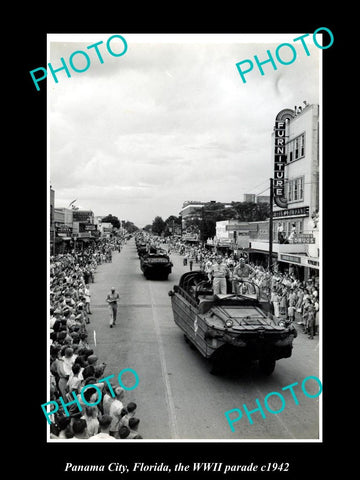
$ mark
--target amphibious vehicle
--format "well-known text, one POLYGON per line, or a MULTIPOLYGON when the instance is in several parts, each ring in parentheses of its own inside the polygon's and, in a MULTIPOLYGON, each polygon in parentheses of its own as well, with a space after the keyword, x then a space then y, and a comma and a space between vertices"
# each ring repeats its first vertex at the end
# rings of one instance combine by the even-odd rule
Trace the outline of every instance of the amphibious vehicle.
POLYGON ((244 281, 240 285, 238 294, 214 295, 207 275, 201 271, 192 271, 182 275, 179 282, 169 293, 172 305, 174 321, 184 333, 186 341, 198 350, 212 365, 211 373, 217 373, 226 370, 228 366, 232 369, 249 365, 253 361, 257 361, 261 370, 266 374, 272 374, 277 360, 290 357, 292 353, 293 341, 297 334, 295 327, 291 324, 287 326, 282 326, 276 323, 268 312, 268 304, 261 299, 259 287, 250 281, 244 281))
POLYGON ((141 256, 140 261, 140 267, 146 279, 152 278, 167 279, 169 274, 171 273, 173 264, 170 260, 170 258, 163 250, 158 250, 154 253, 148 253, 141 256))

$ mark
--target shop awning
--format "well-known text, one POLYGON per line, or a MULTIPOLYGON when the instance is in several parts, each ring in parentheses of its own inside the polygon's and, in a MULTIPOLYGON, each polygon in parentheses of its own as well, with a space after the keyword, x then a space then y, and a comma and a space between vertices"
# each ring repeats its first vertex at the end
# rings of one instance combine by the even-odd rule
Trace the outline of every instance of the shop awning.
MULTIPOLYGON (((260 253, 265 255, 269 255, 269 251, 265 250, 257 249, 253 249, 251 248, 247 250, 249 254, 250 253, 260 253)), ((272 251, 273 255, 273 256, 277 256, 278 255, 277 252, 272 251)))
POLYGON ((310 267, 308 268, 318 269, 320 268, 319 259, 320 258, 312 257, 307 257, 309 256, 298 254, 300 255, 292 254, 280 254, 279 257, 279 261, 282 261, 288 263, 300 265, 304 267, 310 267))

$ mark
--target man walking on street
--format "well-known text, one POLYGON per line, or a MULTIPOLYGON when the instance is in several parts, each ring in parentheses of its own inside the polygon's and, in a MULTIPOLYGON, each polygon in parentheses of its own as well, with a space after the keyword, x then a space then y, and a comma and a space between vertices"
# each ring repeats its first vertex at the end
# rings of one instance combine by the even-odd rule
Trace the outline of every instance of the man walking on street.
POLYGON ((117 300, 120 298, 118 293, 116 292, 114 287, 112 287, 110 293, 108 293, 106 300, 107 301, 109 305, 110 321, 110 328, 111 328, 116 324, 117 310, 117 300))

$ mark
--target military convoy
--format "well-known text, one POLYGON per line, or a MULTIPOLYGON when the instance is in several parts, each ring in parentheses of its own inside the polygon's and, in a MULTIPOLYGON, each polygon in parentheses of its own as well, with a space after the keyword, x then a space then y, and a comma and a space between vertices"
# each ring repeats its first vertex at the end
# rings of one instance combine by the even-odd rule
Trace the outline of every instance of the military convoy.
POLYGON ((149 242, 144 241, 140 236, 135 243, 140 261, 140 268, 146 279, 167 279, 172 270, 173 265, 168 254, 165 250, 160 248, 149 242))

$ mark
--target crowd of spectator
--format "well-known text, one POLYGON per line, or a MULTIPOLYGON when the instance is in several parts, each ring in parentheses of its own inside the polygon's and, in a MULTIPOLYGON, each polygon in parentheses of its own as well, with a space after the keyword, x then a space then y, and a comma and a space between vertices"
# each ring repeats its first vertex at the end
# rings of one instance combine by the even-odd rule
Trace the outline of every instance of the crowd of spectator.
POLYGON ((268 300, 270 308, 270 314, 276 321, 283 320, 296 323, 303 328, 303 332, 311 339, 318 333, 319 325, 319 291, 318 278, 314 277, 307 280, 300 280, 296 275, 291 265, 281 273, 278 263, 273 265, 271 271, 266 267, 248 261, 246 250, 241 249, 236 253, 216 253, 197 244, 187 244, 179 240, 169 244, 170 254, 173 250, 184 256, 184 262, 191 270, 196 267, 208 274, 217 257, 222 256, 222 261, 228 268, 228 293, 235 293, 234 283, 232 279, 233 273, 238 265, 241 258, 245 258, 246 263, 253 269, 248 279, 259 286, 262 298, 268 300))
POLYGON ((95 245, 89 246, 80 251, 50 256, 50 400, 58 403, 59 409, 51 416, 50 439, 85 439, 94 441, 128 439, 138 439, 142 438, 138 431, 140 421, 136 416, 137 405, 133 402, 125 403, 125 390, 118 386, 99 381, 104 378, 105 362, 100 362, 93 348, 89 346, 87 326, 90 322, 91 308, 90 284, 94 282, 98 265, 112 261, 113 250, 121 251, 121 243, 117 240, 105 240, 95 245), (81 392, 85 385, 94 385, 102 392, 101 401, 97 403, 98 393, 95 387, 85 388, 82 399, 81 392), (67 413, 60 402, 60 396, 67 405, 67 413), (75 394, 78 400, 78 404, 74 402, 75 394), (81 404, 81 411, 77 405, 81 404))

